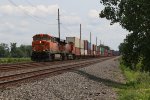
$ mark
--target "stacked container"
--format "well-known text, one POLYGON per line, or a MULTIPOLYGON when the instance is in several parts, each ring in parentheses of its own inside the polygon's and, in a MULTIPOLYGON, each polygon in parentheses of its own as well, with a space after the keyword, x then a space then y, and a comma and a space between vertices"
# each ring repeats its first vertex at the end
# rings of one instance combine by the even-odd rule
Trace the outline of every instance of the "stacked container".
POLYGON ((88 42, 88 52, 87 52, 90 57, 91 54, 91 50, 92 52, 91 48, 91 44, 92 43, 88 42))
POLYGON ((74 54, 77 56, 81 55, 80 54, 80 39, 76 37, 66 37, 66 41, 69 42, 75 43, 74 44, 73 51, 73 55, 74 54))
POLYGON ((82 57, 84 54, 84 41, 82 40, 80 40, 80 44, 81 42, 80 47, 81 49, 80 50, 82 57))
POLYGON ((96 55, 96 50, 97 46, 95 44, 94 46, 94 55, 96 55))
POLYGON ((94 43, 92 46, 92 50, 93 54, 91 55, 96 55, 96 45, 94 43))
POLYGON ((80 39, 76 37, 66 37, 66 41, 69 42, 75 43, 74 44, 74 46, 78 48, 79 48, 80 44, 79 46, 80 39))
POLYGON ((108 50, 108 56, 113 56, 113 52, 112 54, 113 51, 112 50, 108 50))
POLYGON ((108 56, 108 49, 106 48, 104 48, 104 56, 108 56))
POLYGON ((84 40, 84 53, 86 57, 88 54, 88 41, 86 40, 84 40))
POLYGON ((96 55, 99 56, 100 56, 100 46, 97 46, 97 48, 96 53, 97 51, 96 55))
POLYGON ((101 56, 104 56, 104 47, 102 46, 100 46, 100 52, 101 56))

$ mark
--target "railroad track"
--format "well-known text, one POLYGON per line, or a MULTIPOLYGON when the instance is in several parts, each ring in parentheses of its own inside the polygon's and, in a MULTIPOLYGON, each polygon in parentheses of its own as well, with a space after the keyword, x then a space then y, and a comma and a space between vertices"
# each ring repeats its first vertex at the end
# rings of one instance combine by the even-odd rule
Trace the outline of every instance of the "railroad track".
POLYGON ((0 88, 10 86, 8 85, 12 85, 19 84, 21 82, 25 82, 26 80, 30 80, 31 78, 31 80, 45 76, 53 75, 63 73, 69 70, 73 70, 72 69, 84 67, 90 65, 101 62, 105 60, 111 59, 113 57, 109 57, 107 58, 98 59, 96 60, 97 59, 93 60, 81 61, 77 63, 70 63, 62 65, 56 66, 58 67, 54 67, 43 69, 41 69, 39 70, 26 72, 15 74, 5 76, 1 76, 0 79, 0 88))
POLYGON ((18 70, 27 69, 31 69, 35 68, 44 67, 48 66, 61 64, 74 62, 83 61, 91 59, 96 59, 94 58, 88 58, 90 59, 85 59, 71 60, 61 61, 47 62, 33 62, 23 63, 9 64, 0 64, 0 72, 6 72, 18 70))
MULTIPOLYGON (((48 66, 61 64, 73 62, 79 61, 80 60, 67 60, 65 61, 61 61, 47 62, 33 62, 25 63, 11 64, 0 64, 0 72, 5 72, 17 70, 28 69, 42 67, 48 66)), ((81 59, 80 61, 84 61, 87 59, 81 59)))

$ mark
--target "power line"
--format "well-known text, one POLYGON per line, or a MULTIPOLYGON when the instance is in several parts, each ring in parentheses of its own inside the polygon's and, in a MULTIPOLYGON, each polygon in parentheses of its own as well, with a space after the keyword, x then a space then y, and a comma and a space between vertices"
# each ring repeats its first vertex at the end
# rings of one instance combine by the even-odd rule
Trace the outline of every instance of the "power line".
MULTIPOLYGON (((26 2, 33 7, 35 7, 35 8, 37 7, 28 0, 25 0, 25 2, 26 2)), ((48 21, 45 19, 41 19, 44 20, 46 22, 48 21)), ((58 24, 53 24, 56 25, 58 24)), ((37 18, 39 18, 38 16, 37 18)), ((51 14, 51 16, 52 16, 52 15, 51 14)), ((54 16, 54 15, 53 14, 53 16, 54 16)))
POLYGON ((33 7, 35 6, 28 0, 24 0, 33 7))
MULTIPOLYGON (((58 25, 60 25, 61 24, 62 28, 69 32, 74 33, 69 29, 59 22, 58 25)), ((35 7, 29 0, 25 0, 27 3, 33 7, 35 7)), ((59 19, 58 17, 57 21, 59 19)), ((60 17, 60 14, 59 15, 60 17)))
MULTIPOLYGON (((37 7, 28 0, 25 0, 25 2, 26 2, 33 7, 35 7, 35 8, 37 7)), ((52 15, 50 16, 54 16, 56 15, 52 15)))
POLYGON ((56 24, 52 24, 45 22, 41 20, 40 19, 40 18, 32 15, 27 11, 24 9, 20 7, 14 2, 12 0, 8 0, 11 4, 23 11, 24 13, 25 14, 29 16, 36 21, 41 23, 41 22, 48 25, 58 25, 56 24))
POLYGON ((69 32, 72 33, 73 33, 73 32, 62 24, 61 25, 63 28, 64 29, 69 32))

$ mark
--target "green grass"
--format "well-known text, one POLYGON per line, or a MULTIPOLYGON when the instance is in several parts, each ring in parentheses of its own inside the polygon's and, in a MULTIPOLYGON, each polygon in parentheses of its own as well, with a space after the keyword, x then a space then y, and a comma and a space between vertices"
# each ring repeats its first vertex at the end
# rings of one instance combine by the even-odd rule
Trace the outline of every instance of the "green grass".
POLYGON ((31 62, 31 59, 29 58, 0 58, 0 64, 14 63, 27 62, 31 62))
POLYGON ((122 70, 124 75, 125 75, 126 79, 126 84, 121 87, 116 87, 116 89, 119 95, 119 100, 150 100, 150 74, 148 73, 141 72, 137 71, 133 71, 127 68, 122 64, 120 66, 122 70))

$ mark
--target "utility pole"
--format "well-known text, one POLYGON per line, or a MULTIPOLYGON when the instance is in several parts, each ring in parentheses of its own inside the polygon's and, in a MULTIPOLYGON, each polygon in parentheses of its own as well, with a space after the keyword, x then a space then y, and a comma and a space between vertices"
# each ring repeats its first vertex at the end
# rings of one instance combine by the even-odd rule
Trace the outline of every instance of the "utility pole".
POLYGON ((96 38, 96 50, 94 51, 97 51, 97 35, 96 38))
POLYGON ((91 31, 90 33, 90 44, 91 42, 91 31))
POLYGON ((101 44, 101 39, 100 41, 100 46, 101 44))
POLYGON ((81 23, 80 25, 80 41, 81 39, 81 23))
POLYGON ((81 55, 81 23, 80 25, 80 57, 81 55))
POLYGON ((60 38, 60 19, 59 8, 58 10, 58 30, 59 40, 60 38))
POLYGON ((96 47, 97 45, 97 36, 96 38, 96 47))
MULTIPOLYGON (((90 41, 91 47, 92 47, 91 40, 91 31, 90 33, 90 41)), ((90 49, 90 53, 91 55, 91 51, 90 49)), ((92 49, 92 48, 91 48, 91 49, 92 49)))

